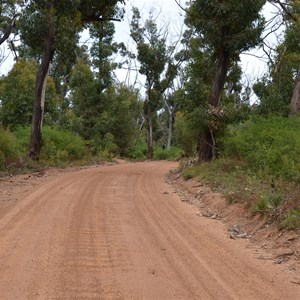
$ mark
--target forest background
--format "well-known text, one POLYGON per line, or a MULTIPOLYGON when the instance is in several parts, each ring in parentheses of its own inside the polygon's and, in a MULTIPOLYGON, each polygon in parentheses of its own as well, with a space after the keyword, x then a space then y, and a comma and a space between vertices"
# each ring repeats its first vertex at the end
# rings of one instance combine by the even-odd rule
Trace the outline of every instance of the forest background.
POLYGON ((128 1, 103 1, 81 0, 59 1, 51 0, 33 1, 11 0, 0 2, 0 43, 6 50, 1 52, 0 107, 0 170, 4 173, 55 165, 83 164, 120 156, 131 160, 152 159, 176 159, 188 157, 188 166, 183 167, 183 175, 187 178, 198 176, 222 190, 229 202, 244 201, 252 211, 266 215, 285 228, 300 228, 299 182, 300 178, 300 120, 298 116, 300 105, 300 1, 261 0, 245 1, 196 0, 192 1, 163 1, 164 5, 139 8, 128 1), (167 4, 179 10, 174 21, 164 16, 163 7, 167 4), (257 62, 240 63, 251 56, 264 61, 266 67, 262 68, 257 62), (5 60, 8 54, 14 59, 9 71, 5 60), (271 13, 262 12, 268 4, 272 9, 271 13), (122 40, 122 36, 130 36, 130 40, 122 40))

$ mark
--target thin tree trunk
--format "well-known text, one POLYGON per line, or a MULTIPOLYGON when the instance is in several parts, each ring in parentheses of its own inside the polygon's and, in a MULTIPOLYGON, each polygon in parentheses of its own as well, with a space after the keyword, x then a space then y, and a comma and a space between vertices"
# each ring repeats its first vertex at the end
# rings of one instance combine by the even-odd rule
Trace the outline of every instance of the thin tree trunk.
MULTIPOLYGON (((219 107, 220 98, 225 82, 228 69, 229 68, 230 58, 229 54, 224 45, 225 37, 225 32, 223 35, 223 41, 220 48, 219 57, 215 75, 212 86, 212 90, 211 95, 209 100, 209 104, 214 107, 219 107)), ((200 135, 199 140, 200 146, 199 144, 198 161, 210 161, 215 158, 215 151, 216 147, 215 142, 215 134, 211 128, 206 128, 200 135)))
POLYGON ((147 106, 147 157, 148 159, 152 159, 153 157, 153 119, 151 105, 150 101, 148 101, 147 106))
POLYGON ((54 55, 54 48, 55 30, 53 20, 52 12, 55 5, 55 1, 51 1, 47 18, 48 29, 44 41, 44 48, 43 57, 36 76, 35 96, 32 119, 30 140, 29 149, 29 157, 33 160, 39 160, 40 153, 42 145, 42 130, 43 108, 43 95, 46 84, 49 67, 54 55))
POLYGON ((300 67, 299 65, 298 73, 296 78, 294 90, 293 89, 293 94, 291 100, 291 108, 290 115, 297 115, 295 114, 299 113, 300 107, 300 67))
POLYGON ((173 129, 173 125, 172 114, 169 114, 168 130, 168 137, 167 146, 167 150, 170 150, 172 142, 173 129))
MULTIPOLYGON (((44 80, 42 91, 41 98, 41 108, 42 112, 41 123, 41 129, 43 125, 43 118, 45 106, 46 91, 47 85, 47 80, 48 76, 46 76, 44 80)), ((51 61, 50 63, 47 71, 47 75, 48 74, 51 67, 51 61)))
POLYGON ((170 106, 164 96, 162 98, 165 106, 168 112, 169 117, 168 124, 168 135, 167 146, 167 150, 170 150, 172 141, 173 129, 173 114, 170 106))

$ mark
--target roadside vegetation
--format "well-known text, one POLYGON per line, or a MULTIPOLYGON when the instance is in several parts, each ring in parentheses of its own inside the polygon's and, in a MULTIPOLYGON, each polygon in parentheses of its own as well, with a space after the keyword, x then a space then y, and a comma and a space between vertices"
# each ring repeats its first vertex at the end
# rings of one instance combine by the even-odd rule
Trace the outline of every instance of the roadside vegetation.
MULTIPOLYGON (((39 162, 34 162, 28 158, 28 144, 30 133, 30 127, 21 127, 12 132, 7 129, 0 128, 0 176, 3 175, 15 173, 29 172, 43 168, 52 167, 58 167, 63 168, 72 165, 87 165, 106 161, 110 161, 114 158, 120 157, 120 150, 114 141, 114 137, 110 134, 106 135, 105 139, 98 145, 95 146, 94 141, 88 141, 77 135, 71 132, 45 126, 43 129, 43 135, 44 145, 42 149, 39 162)), ((172 147, 169 149, 155 144, 153 160, 177 160, 183 155, 183 150, 179 147, 172 147)), ((127 154, 121 158, 135 161, 142 161, 147 159, 147 147, 146 143, 141 142, 136 145, 131 146, 126 150, 127 154)))
POLYGON ((198 178, 224 194, 229 204, 244 203, 246 207, 254 213, 259 213, 272 221, 277 222, 282 229, 300 229, 300 176, 300 117, 289 118, 276 116, 263 117, 259 116, 254 116, 249 120, 234 126, 230 126, 223 140, 218 159, 210 163, 205 163, 189 167, 183 164, 182 174, 185 179, 198 178))

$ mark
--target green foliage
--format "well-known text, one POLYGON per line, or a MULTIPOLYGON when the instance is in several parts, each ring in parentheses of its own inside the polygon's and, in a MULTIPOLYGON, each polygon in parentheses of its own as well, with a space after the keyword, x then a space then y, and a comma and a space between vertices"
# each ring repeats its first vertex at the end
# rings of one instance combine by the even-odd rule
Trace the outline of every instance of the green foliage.
MULTIPOLYGON (((2 122, 3 126, 8 127, 13 130, 18 126, 28 126, 31 122, 33 107, 33 102, 35 90, 35 85, 37 66, 36 62, 33 60, 19 60, 8 74, 0 79, 0 97, 2 102, 1 105, 2 122)), ((59 105, 61 101, 59 97, 56 93, 56 89, 52 78, 49 76, 47 84, 44 119, 44 123, 49 125, 54 124, 57 122, 59 114, 59 105)))
POLYGON ((253 88, 260 101, 258 108, 258 112, 265 115, 271 113, 286 116, 289 114, 291 108, 290 106, 294 88, 295 86, 295 79, 299 70, 300 58, 300 37, 299 33, 300 27, 299 14, 300 16, 299 1, 287 1, 286 6, 287 11, 290 11, 295 18, 288 18, 286 25, 286 29, 284 33, 284 37, 280 44, 278 45, 272 58, 269 62, 269 69, 266 75, 255 84, 253 88))
POLYGON ((9 127, 12 129, 19 125, 30 125, 33 107, 34 89, 36 76, 37 64, 33 61, 28 61, 22 60, 15 64, 13 68, 8 75, 1 78, 0 85, 0 97, 2 101, 2 123, 5 127, 9 127))
MULTIPOLYGON (((86 146, 86 142, 81 138, 69 132, 60 130, 45 126, 43 129, 43 147, 41 153, 41 160, 50 163, 56 163, 60 161, 69 162, 81 160, 85 158, 88 154, 86 146)), ((28 128, 18 128, 15 133, 23 153, 26 153, 28 145, 30 129, 28 128)))
POLYGON ((8 130, 6 130, 1 127, 0 128, 0 169, 1 171, 5 169, 8 166, 18 160, 20 156, 17 141, 15 136, 8 130))
POLYGON ((17 28, 16 24, 19 16, 18 11, 19 8, 23 5, 25 1, 23 0, 7 0, 5 1, 1 1, 0 8, 0 38, 1 42, 0 44, 4 43, 10 36, 11 34, 16 33, 17 29, 17 28))
POLYGON ((188 167, 190 168, 184 168, 183 172, 182 173, 183 178, 186 180, 192 179, 193 178, 199 175, 196 168, 192 167, 188 167))
POLYGON ((107 133, 101 141, 101 148, 103 153, 107 152, 109 157, 114 157, 118 155, 119 153, 119 147, 115 144, 114 140, 114 136, 110 133, 107 133))
POLYGON ((154 152, 153 157, 154 160, 177 160, 182 156, 183 152, 181 148, 177 147, 171 147, 170 149, 154 148, 154 152))
POLYGON ((162 106, 162 97, 166 90, 171 87, 178 71, 175 62, 174 47, 173 45, 167 46, 167 30, 164 28, 159 30, 155 19, 151 13, 149 14, 149 18, 143 23, 138 8, 133 7, 133 16, 130 25, 130 34, 137 47, 137 59, 139 63, 139 73, 145 76, 146 96, 146 100, 144 103, 144 111, 147 120, 146 125, 147 125, 148 151, 147 156, 152 159, 153 155, 153 142, 152 138, 153 126, 153 117, 162 106))
POLYGON ((251 210, 254 212, 258 212, 262 214, 270 213, 270 212, 278 207, 283 201, 283 200, 282 196, 275 193, 268 194, 260 196, 262 197, 252 205, 251 210))
POLYGON ((264 20, 260 12, 266 1, 264 0, 249 1, 245 0, 233 0, 227 1, 217 0, 211 1, 201 0, 197 0, 192 2, 187 19, 187 23, 191 23, 193 24, 206 45, 215 51, 219 48, 222 40, 225 37, 226 48, 235 55, 256 46, 260 40, 260 35, 263 29, 264 20))
POLYGON ((238 63, 241 53, 255 46, 261 42, 261 34, 264 26, 264 19, 260 12, 266 0, 247 1, 233 0, 227 1, 217 0, 213 1, 197 0, 190 3, 185 21, 188 28, 185 34, 184 41, 187 45, 190 59, 186 75, 187 75, 185 87, 186 93, 183 107, 187 116, 201 135, 198 154, 200 160, 212 160, 215 156, 215 149, 219 144, 218 136, 222 135, 224 128, 224 115, 226 100, 230 100, 238 107, 241 103, 239 95, 240 88, 237 82, 240 78, 241 74, 238 63), (222 93, 226 86, 228 93, 222 93), (220 99, 223 105, 220 107, 220 99))
POLYGON ((282 222, 281 223, 281 227, 284 229, 290 229, 288 230, 295 229, 299 229, 300 227, 300 207, 293 209, 287 212, 282 222))
POLYGON ((183 150, 185 156, 190 157, 194 155, 196 150, 196 146, 198 135, 197 130, 193 129, 191 124, 190 124, 189 120, 186 119, 183 114, 177 112, 176 119, 174 126, 174 136, 175 144, 180 146, 183 150))
POLYGON ((142 102, 139 98, 138 91, 133 89, 133 88, 120 85, 107 91, 107 96, 110 102, 109 106, 107 107, 106 112, 107 123, 106 129, 114 138, 114 142, 117 146, 119 150, 119 154, 122 156, 126 156, 129 150, 132 146, 135 140, 139 130, 137 122, 142 116, 142 102))
POLYGON ((147 156, 147 144, 142 142, 139 142, 134 146, 130 148, 127 156, 131 159, 136 160, 145 160, 147 156))
POLYGON ((65 160, 71 161, 83 159, 86 153, 85 142, 81 138, 70 133, 61 131, 48 127, 43 127, 43 140, 44 146, 41 153, 41 159, 48 160, 48 161, 65 160))
MULTIPOLYGON (((147 20, 141 25, 141 16, 139 10, 135 7, 133 7, 133 17, 130 26, 130 30, 131 36, 135 42, 137 46, 137 58, 141 65, 139 71, 142 74, 146 76, 147 83, 150 83, 156 85, 160 85, 161 77, 167 65, 169 59, 168 54, 168 50, 166 44, 166 37, 162 35, 159 31, 155 20, 151 14, 147 20)), ((171 67, 171 63, 169 60, 169 67, 171 67)), ((152 89, 152 86, 148 87, 152 89)))
POLYGON ((224 139, 222 156, 211 163, 203 163, 194 167, 188 165, 183 168, 182 174, 185 179, 199 177, 202 183, 207 183, 213 188, 223 193, 230 204, 243 203, 253 212, 262 214, 271 222, 278 222, 282 228, 293 229, 300 229, 300 217, 299 208, 293 209, 295 205, 299 205, 299 194, 300 152, 300 117, 288 118, 274 116, 269 118, 255 117, 242 124, 231 126, 224 139))
POLYGON ((93 74, 91 70, 89 65, 83 60, 79 60, 72 70, 70 82, 71 92, 71 100, 70 100, 73 105, 72 109, 74 113, 73 117, 72 122, 69 126, 77 133, 86 139, 96 139, 100 134, 99 132, 98 134, 100 118, 102 108, 102 104, 97 93, 96 82, 93 74))
POLYGON ((54 3, 47 1, 34 0, 29 2, 22 15, 20 20, 21 38, 24 43, 21 48, 21 53, 29 55, 32 57, 36 57, 42 54, 44 49, 44 42, 47 37, 47 35, 50 31, 54 31, 56 38, 51 41, 51 49, 55 49, 62 53, 67 52, 71 55, 71 52, 76 50, 76 44, 78 40, 78 32, 81 28, 81 24, 80 15, 78 11, 78 1, 68 1, 67 6, 65 1, 58 1, 54 3))
POLYGON ((275 114, 284 116, 288 116, 290 109, 290 105, 294 87, 294 79, 297 73, 297 69, 300 62, 300 58, 299 54, 295 55, 294 53, 288 53, 281 48, 286 46, 282 45, 278 47, 276 61, 270 68, 270 74, 266 75, 253 85, 253 89, 260 101, 256 111, 261 115, 275 114))
POLYGON ((90 25, 90 31, 91 37, 95 40, 91 48, 91 53, 93 66, 97 70, 96 74, 97 82, 97 90, 99 94, 105 89, 109 87, 113 84, 112 72, 116 68, 116 64, 111 61, 110 58, 113 54, 116 54, 121 46, 117 43, 113 41, 115 30, 114 23, 110 22, 102 22, 90 25))
POLYGON ((266 119, 262 118, 255 118, 243 124, 231 128, 230 134, 224 140, 224 149, 223 154, 226 157, 237 158, 246 163, 247 168, 257 172, 263 172, 275 176, 298 182, 300 179, 299 173, 300 169, 300 118, 270 117, 266 119))
POLYGON ((137 134, 138 128, 138 121, 142 114, 142 103, 139 98, 138 91, 124 85, 114 86, 107 88, 99 94, 97 91, 97 82, 88 64, 81 60, 74 66, 71 77, 71 101, 74 107, 68 113, 68 118, 64 118, 64 123, 67 128, 77 133, 84 138, 92 141, 92 148, 94 153, 106 148, 105 141, 109 133, 113 138, 113 143, 118 150, 111 151, 122 156, 127 155, 128 150, 132 145, 137 134))
POLYGON ((102 1, 95 0, 83 0, 81 1, 75 1, 79 4, 78 9, 81 15, 81 18, 84 23, 93 22, 101 20, 107 20, 113 17, 117 18, 122 19, 124 15, 124 9, 118 4, 125 4, 125 0, 100 0, 102 1))

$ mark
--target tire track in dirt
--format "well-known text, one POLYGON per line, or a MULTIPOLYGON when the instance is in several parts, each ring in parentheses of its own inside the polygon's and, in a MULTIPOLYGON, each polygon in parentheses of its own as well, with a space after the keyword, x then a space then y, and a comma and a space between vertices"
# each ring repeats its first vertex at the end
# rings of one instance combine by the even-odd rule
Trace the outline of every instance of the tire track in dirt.
MULTIPOLYGON (((203 236, 201 232, 203 228, 199 227, 190 227, 190 220, 180 217, 181 211, 169 201, 163 201, 157 210, 157 202, 155 197, 151 197, 146 201, 152 204, 152 216, 157 216, 157 223, 158 230, 153 230, 153 232, 163 232, 165 237, 169 238, 167 244, 176 246, 181 245, 176 251, 192 260, 189 262, 184 262, 190 265, 190 271, 192 271, 194 266, 200 263, 201 267, 205 272, 205 278, 198 278, 202 274, 196 271, 193 275, 196 280, 195 284, 202 282, 215 282, 219 288, 217 298, 234 298, 245 297, 243 290, 245 289, 240 284, 241 277, 247 285, 251 284, 253 294, 260 293, 264 299, 281 299, 282 296, 278 295, 277 292, 271 292, 274 287, 273 279, 263 275, 251 278, 247 275, 257 273, 257 270, 249 264, 245 264, 245 262, 241 265, 239 259, 232 257, 230 261, 226 260, 231 249, 222 249, 225 245, 220 243, 213 234, 207 235, 207 230, 203 236), (200 247, 212 249, 215 251, 209 252, 204 250, 199 253, 200 247), (269 284, 270 288, 266 290, 260 286, 263 281, 264 285, 269 284), (239 271, 244 268, 246 270, 244 274, 239 271), (170 222, 161 222, 163 219, 170 222), (231 276, 226 276, 229 272, 231 276), (162 223, 163 227, 158 224, 162 223), (238 285, 234 284, 238 281, 238 285), (238 267, 240 264, 240 270, 238 267)), ((204 296, 205 287, 202 287, 199 296, 211 299, 212 295, 208 294, 204 296)), ((156 190, 155 186, 151 180, 145 188, 147 190, 156 190)), ((208 220, 213 227, 217 223, 208 220)))
POLYGON ((127 299, 300 299, 300 288, 290 283, 293 278, 292 274, 268 261, 258 261, 247 247, 247 241, 230 240, 223 225, 219 222, 196 216, 196 208, 188 204, 181 202, 170 186, 165 183, 164 176, 170 168, 176 167, 176 163, 166 162, 146 162, 133 164, 127 163, 116 166, 95 168, 60 175, 56 178, 51 178, 13 207, 0 221, 0 299, 127 299))

